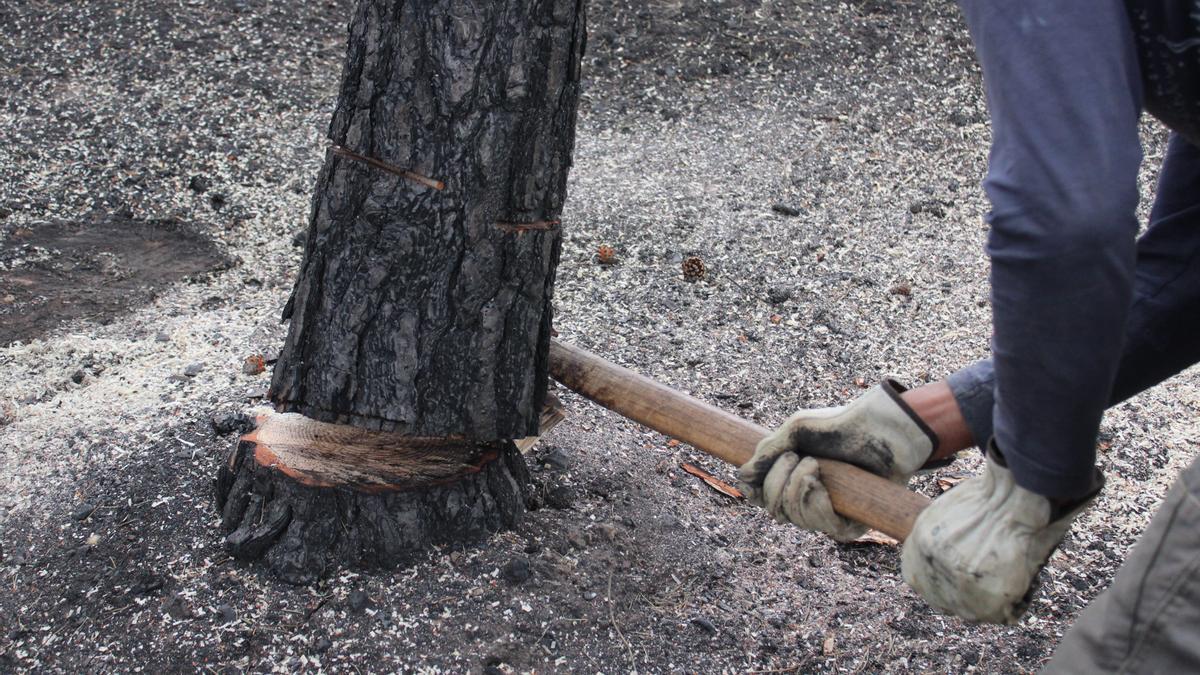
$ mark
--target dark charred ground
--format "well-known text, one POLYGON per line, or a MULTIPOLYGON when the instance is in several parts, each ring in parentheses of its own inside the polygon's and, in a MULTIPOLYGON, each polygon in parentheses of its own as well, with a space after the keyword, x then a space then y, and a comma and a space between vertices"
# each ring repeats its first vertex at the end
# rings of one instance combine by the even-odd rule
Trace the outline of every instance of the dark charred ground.
MULTIPOLYGON (((349 3, 159 2, 5 3, 0 15, 0 261, 0 344, 0 374, 8 380, 0 402, 0 584, 0 670, 49 672, 242 670, 417 671, 1030 671, 1041 665, 1076 612, 1105 585, 1177 469, 1195 450, 1195 377, 1121 407, 1107 422, 1100 449, 1110 488, 1049 565, 1030 617, 1012 628, 976 627, 933 614, 899 579, 896 550, 880 543, 842 547, 770 522, 761 512, 716 493, 678 468, 686 460, 732 482, 732 469, 565 394, 569 417, 530 456, 537 496, 525 524, 478 547, 434 551, 418 566, 396 571, 337 570, 314 587, 288 587, 225 555, 210 492, 216 467, 234 442, 232 415, 261 398, 265 376, 240 372, 243 356, 273 353, 283 336, 277 320, 298 263, 293 237, 302 228, 336 86, 349 3)), ((797 407, 842 402, 887 372, 919 383, 986 353, 988 309, 978 190, 987 140, 983 102, 964 31, 950 2, 603 2, 592 2, 587 77, 556 302, 563 337, 770 426, 797 407), (684 255, 703 257, 708 276, 690 284, 679 273, 684 255), (617 248, 617 266, 596 265, 598 244, 617 248)), ((974 457, 917 485, 930 495, 978 465, 974 457)), ((1147 130, 1149 155, 1160 153, 1161 132, 1147 130)))
POLYGON ((107 324, 130 306, 148 304, 157 290, 175 281, 225 268, 224 258, 207 236, 189 231, 173 221, 139 222, 118 216, 77 223, 44 223, 32 228, 14 229, 0 251, 0 345, 33 338, 73 321, 84 320, 107 324))

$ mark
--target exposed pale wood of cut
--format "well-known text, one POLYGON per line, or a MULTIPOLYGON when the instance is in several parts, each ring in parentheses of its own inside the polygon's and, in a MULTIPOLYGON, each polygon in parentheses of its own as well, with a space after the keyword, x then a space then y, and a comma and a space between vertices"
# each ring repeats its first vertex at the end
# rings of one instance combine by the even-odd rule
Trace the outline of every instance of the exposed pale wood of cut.
POLYGON ((515 441, 516 446, 520 452, 526 453, 549 431, 565 419, 565 411, 561 403, 555 395, 548 392, 539 421, 539 432, 537 436, 530 436, 515 441))
POLYGON ((380 489, 426 485, 476 472, 488 453, 472 442, 461 438, 429 438, 405 436, 399 433, 368 430, 346 425, 319 422, 295 413, 269 413, 257 417, 257 427, 241 439, 255 444, 254 458, 259 464, 276 469, 307 485, 316 486, 343 486, 380 489))

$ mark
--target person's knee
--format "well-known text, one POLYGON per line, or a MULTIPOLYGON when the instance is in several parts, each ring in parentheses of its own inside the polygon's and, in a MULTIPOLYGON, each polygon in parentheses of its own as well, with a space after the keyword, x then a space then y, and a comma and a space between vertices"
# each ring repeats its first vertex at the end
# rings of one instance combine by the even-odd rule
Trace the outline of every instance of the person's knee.
POLYGON ((1022 259, 1038 259, 1083 256, 1114 250, 1132 250, 1137 232, 1136 210, 1138 199, 1135 183, 1126 188, 1082 190, 1058 189, 1054 186, 1025 189, 993 185, 988 185, 993 208, 988 220, 992 226, 988 247, 993 258, 1022 259))

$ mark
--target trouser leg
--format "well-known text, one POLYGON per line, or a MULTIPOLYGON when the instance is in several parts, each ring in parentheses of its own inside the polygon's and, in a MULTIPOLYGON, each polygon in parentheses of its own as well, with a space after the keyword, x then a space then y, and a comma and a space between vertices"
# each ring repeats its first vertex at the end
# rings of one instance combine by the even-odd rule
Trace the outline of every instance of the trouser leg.
POLYGON ((1136 274, 1136 300, 1132 307, 1121 366, 1113 388, 1113 402, 1124 400, 1200 361, 1200 246, 1200 150, 1177 135, 1172 135, 1162 172, 1149 227, 1139 240, 1136 274))
MULTIPOLYGON (((1129 316, 1122 356, 1109 403, 1118 403, 1168 378, 1200 360, 1200 254, 1200 150, 1177 135, 1172 135, 1162 169, 1148 229, 1138 240, 1135 297, 1129 316)), ((970 365, 951 375, 948 382, 977 444, 984 445, 993 434, 995 376, 992 361, 988 359, 970 365)))
POLYGON ((1018 485, 1042 494, 1068 498, 1084 496, 1092 487, 1096 434, 1120 360, 1124 329, 1135 287, 1137 176, 1142 157, 1138 133, 1142 82, 1128 17, 1121 3, 1078 0, 959 0, 983 73, 993 131, 988 173, 983 185, 990 203, 987 251, 991 262, 992 350, 995 367, 994 436, 1018 485))
POLYGON ((1200 668, 1200 460, 1196 460, 1182 473, 1131 554, 1118 571, 1111 586, 1082 611, 1045 668, 1045 673, 1156 673, 1171 674, 1195 672, 1200 668))

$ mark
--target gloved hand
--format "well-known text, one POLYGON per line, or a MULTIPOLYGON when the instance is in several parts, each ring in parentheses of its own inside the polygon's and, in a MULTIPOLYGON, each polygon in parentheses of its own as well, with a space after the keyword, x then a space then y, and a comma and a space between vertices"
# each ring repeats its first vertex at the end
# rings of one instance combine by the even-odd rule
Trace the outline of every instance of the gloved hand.
POLYGON ((994 445, 989 448, 984 474, 968 479, 941 496, 920 514, 902 548, 902 573, 905 581, 932 606, 970 621, 1015 624, 1025 612, 1033 592, 1036 577, 1074 520, 1094 499, 1104 482, 1098 470, 1091 494, 1066 506, 1055 506, 1049 499, 1018 486, 994 445))
POLYGON ((834 512, 828 493, 820 479, 818 464, 813 457, 834 459, 850 463, 903 485, 926 462, 936 447, 937 438, 900 397, 903 387, 888 379, 846 406, 799 411, 759 443, 752 459, 740 468, 739 476, 750 502, 763 507, 779 522, 789 521, 803 528, 820 531, 839 541, 852 541, 866 531, 865 527, 834 512))

